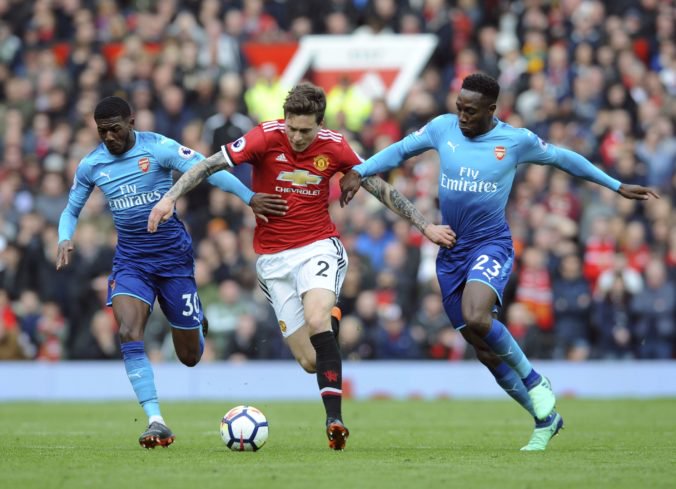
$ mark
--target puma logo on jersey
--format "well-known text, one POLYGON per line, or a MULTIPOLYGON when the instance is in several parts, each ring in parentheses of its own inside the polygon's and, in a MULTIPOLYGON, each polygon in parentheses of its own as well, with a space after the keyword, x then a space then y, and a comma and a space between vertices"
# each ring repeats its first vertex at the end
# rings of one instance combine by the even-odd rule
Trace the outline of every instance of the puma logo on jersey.
POLYGON ((109 172, 100 171, 100 172, 99 176, 104 177, 106 177, 108 180, 109 182, 111 179, 110 174, 110 170, 109 172))
POLYGON ((455 149, 460 145, 454 145, 451 141, 447 141, 448 146, 452 149, 455 154, 455 149))
POLYGON ((286 157, 284 153, 280 153, 275 159, 276 161, 283 162, 288 162, 288 160, 286 157))

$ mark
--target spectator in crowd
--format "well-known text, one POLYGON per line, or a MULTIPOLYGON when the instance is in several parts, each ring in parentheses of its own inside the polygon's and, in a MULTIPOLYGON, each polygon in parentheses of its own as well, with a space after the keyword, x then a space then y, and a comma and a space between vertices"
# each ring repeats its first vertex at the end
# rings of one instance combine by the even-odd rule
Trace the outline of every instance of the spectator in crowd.
POLYGON ((248 360, 254 360, 268 357, 267 348, 268 344, 263 338, 259 331, 258 325, 255 316, 249 312, 241 315, 235 325, 235 329, 227 333, 226 345, 222 357, 227 360, 241 362, 248 360))
POLYGON ((381 325, 375 333, 374 344, 375 342, 375 358, 385 360, 404 360, 420 358, 421 354, 418 341, 416 341, 408 324, 402 313, 400 306, 396 304, 390 304, 382 307, 381 318, 381 325))
POLYGON ((625 359, 632 358, 633 322, 630 306, 633 295, 630 291, 622 274, 614 273, 611 278, 608 286, 599 290, 594 299, 594 323, 596 339, 595 357, 603 359, 625 359))
MULTIPOLYGON (((210 319, 210 334, 208 340, 212 345, 217 359, 227 359, 234 351, 229 344, 243 317, 253 309, 252 303, 242 296, 241 286, 235 280, 229 279, 218 284, 218 299, 205 307, 205 313, 210 319)), ((253 323, 240 331, 240 341, 247 342, 246 337, 253 337, 256 331, 254 318, 253 323)))
POLYGON ((553 299, 555 346, 552 358, 579 361, 588 359, 590 354, 590 326, 587 312, 591 305, 592 298, 589 283, 583 278, 581 261, 578 254, 568 254, 561 258, 557 276, 554 280, 552 288, 553 299))
POLYGON ((351 315, 342 317, 339 338, 339 343, 342 355, 345 359, 354 361, 372 359, 374 355, 373 346, 365 337, 365 332, 362 324, 358 317, 351 315))
POLYGON ((22 360, 28 358, 21 343, 21 333, 19 329, 15 327, 9 327, 3 317, 0 317, 0 360, 22 360))
POLYGON ((550 274, 547 266, 545 253, 542 249, 535 247, 528 247, 523 252, 520 266, 517 272, 517 279, 515 300, 528 308, 533 318, 535 329, 532 333, 537 335, 537 340, 533 343, 539 347, 531 353, 534 358, 551 358, 554 342, 554 318, 553 303, 554 299, 550 274))
POLYGON ((629 308, 635 317, 634 328, 634 333, 638 358, 647 359, 671 359, 673 354, 673 343, 676 336, 676 290, 673 283, 668 282, 666 268, 663 260, 653 258, 647 264, 645 270, 645 287, 633 297, 629 308))

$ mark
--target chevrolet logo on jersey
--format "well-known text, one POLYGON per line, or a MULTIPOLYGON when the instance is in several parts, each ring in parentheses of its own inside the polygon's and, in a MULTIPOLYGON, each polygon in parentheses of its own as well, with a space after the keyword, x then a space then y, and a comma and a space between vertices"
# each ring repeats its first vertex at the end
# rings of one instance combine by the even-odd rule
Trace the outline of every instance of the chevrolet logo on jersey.
POLYGON ((306 187, 310 184, 311 185, 316 185, 320 183, 323 177, 316 175, 312 174, 306 170, 299 170, 297 169, 292 172, 288 171, 281 171, 276 180, 291 182, 295 186, 299 186, 306 187))

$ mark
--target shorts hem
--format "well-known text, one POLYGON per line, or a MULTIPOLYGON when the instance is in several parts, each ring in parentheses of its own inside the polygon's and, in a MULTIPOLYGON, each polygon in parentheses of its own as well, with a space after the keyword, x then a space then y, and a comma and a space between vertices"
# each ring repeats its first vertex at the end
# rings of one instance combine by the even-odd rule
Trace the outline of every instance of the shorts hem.
POLYGON ((199 324, 195 326, 181 326, 170 323, 169 323, 171 328, 182 330, 186 330, 187 331, 200 329, 203 325, 199 324))
POLYGON ((497 297, 498 301, 501 307, 503 304, 502 295, 498 292, 496 288, 489 283, 483 280, 474 278, 476 279, 470 279, 466 281, 466 283, 473 282, 477 282, 482 283, 486 285, 494 291, 497 297))
POLYGON ((112 306, 112 299, 117 296, 129 296, 139 300, 145 303, 150 306, 151 312, 153 308, 153 304, 151 304, 145 299, 144 298, 134 294, 125 292, 120 292, 118 293, 112 294, 106 304, 108 306, 112 306))

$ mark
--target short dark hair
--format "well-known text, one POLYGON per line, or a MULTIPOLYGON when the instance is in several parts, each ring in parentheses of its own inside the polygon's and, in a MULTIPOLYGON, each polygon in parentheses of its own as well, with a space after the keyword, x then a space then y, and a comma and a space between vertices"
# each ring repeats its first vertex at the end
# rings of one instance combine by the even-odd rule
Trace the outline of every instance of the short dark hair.
POLYGON ((461 88, 470 91, 480 93, 492 102, 496 102, 498 98, 500 90, 500 87, 497 81, 492 77, 483 73, 474 73, 464 78, 461 88))
POLYGON ((118 116, 124 119, 128 119, 131 115, 131 107, 127 101, 117 96, 110 96, 102 99, 97 105, 94 112, 94 119, 97 120, 113 118, 118 116))
POLYGON ((306 82, 298 85, 289 91, 284 103, 283 108, 285 117, 290 114, 297 115, 314 115, 317 123, 321 123, 324 118, 326 107, 326 97, 324 92, 321 88, 306 82))

